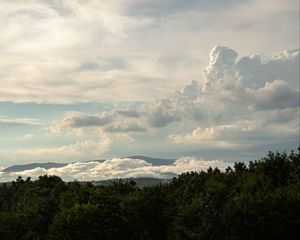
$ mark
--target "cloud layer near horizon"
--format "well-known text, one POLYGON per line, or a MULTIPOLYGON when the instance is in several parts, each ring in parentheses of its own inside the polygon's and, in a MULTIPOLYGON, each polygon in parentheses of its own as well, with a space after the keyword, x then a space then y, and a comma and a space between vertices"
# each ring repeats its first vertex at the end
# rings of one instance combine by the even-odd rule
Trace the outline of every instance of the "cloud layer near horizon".
POLYGON ((196 159, 192 157, 184 157, 176 160, 173 164, 167 165, 155 166, 141 159, 119 158, 108 159, 103 162, 83 162, 71 163, 64 167, 47 169, 39 168, 16 172, 2 172, 0 167, 0 182, 3 182, 15 180, 18 176, 27 177, 31 177, 35 179, 42 175, 55 175, 60 177, 64 180, 69 181, 75 180, 84 181, 101 180, 119 178, 138 178, 142 177, 161 178, 170 178, 183 172, 207 170, 210 167, 217 167, 221 170, 225 170, 230 164, 217 160, 206 161, 201 159, 196 159))

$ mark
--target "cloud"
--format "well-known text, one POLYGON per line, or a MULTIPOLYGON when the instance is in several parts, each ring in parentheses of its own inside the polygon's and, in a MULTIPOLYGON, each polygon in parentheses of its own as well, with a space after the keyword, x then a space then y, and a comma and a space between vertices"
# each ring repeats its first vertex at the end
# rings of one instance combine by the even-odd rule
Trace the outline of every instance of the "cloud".
POLYGON ((29 148, 19 149, 13 152, 7 154, 6 158, 17 159, 23 159, 23 161, 27 160, 34 161, 69 161, 75 158, 76 159, 87 160, 86 157, 93 158, 98 158, 104 153, 109 150, 111 144, 111 140, 107 135, 102 135, 100 139, 94 140, 89 139, 78 141, 74 143, 64 145, 56 147, 51 147, 29 148))
POLYGON ((128 125, 122 124, 118 126, 115 125, 114 127, 113 125, 111 126, 105 127, 104 130, 105 132, 114 133, 137 133, 146 132, 147 129, 144 128, 136 124, 130 124, 128 125))
POLYGON ((299 81, 299 50, 284 51, 281 53, 270 58, 265 65, 261 63, 261 58, 258 54, 250 57, 244 57, 237 61, 237 54, 234 50, 219 46, 217 46, 211 51, 209 64, 203 72, 205 81, 203 87, 203 93, 204 97, 213 98, 216 100, 229 101, 228 105, 239 101, 249 105, 257 109, 264 109, 264 110, 276 108, 294 107, 298 107, 297 101, 299 93, 299 81), (209 94, 213 96, 206 96, 209 94))
POLYGON ((191 100, 196 100, 199 94, 199 85, 197 81, 193 80, 190 84, 186 85, 181 89, 180 93, 185 97, 186 97, 191 100))
POLYGON ((271 110, 258 113, 251 117, 254 119, 245 120, 247 119, 240 120, 226 124, 221 124, 209 127, 198 127, 190 133, 183 135, 171 135, 169 136, 171 140, 178 144, 182 143, 189 144, 195 144, 209 146, 217 146, 229 148, 237 148, 244 146, 258 146, 262 144, 268 144, 270 145, 279 144, 283 142, 296 143, 299 136, 299 125, 297 117, 297 112, 293 109, 287 109, 283 110, 271 110))
POLYGON ((23 137, 23 138, 28 139, 32 139, 34 136, 34 134, 27 133, 29 134, 25 134, 23 137))
POLYGON ((179 121, 180 120, 180 116, 179 115, 178 116, 176 111, 174 112, 173 104, 172 100, 166 99, 165 99, 157 101, 155 104, 149 106, 142 110, 145 112, 146 116, 146 120, 148 123, 150 127, 157 128, 165 127, 167 125, 175 121, 179 121))
POLYGON ((80 162, 68 164, 66 167, 47 169, 41 168, 37 168, 20 172, 14 172, 10 173, 0 172, 0 181, 9 181, 13 180, 18 176, 37 178, 38 176, 46 174, 51 175, 56 175, 61 177, 67 181, 75 180, 76 179, 80 181, 99 180, 117 178, 142 177, 165 178, 169 178, 186 171, 197 171, 206 170, 210 167, 217 167, 223 171, 229 164, 218 160, 208 160, 198 159, 191 157, 184 157, 176 160, 173 164, 169 165, 154 166, 152 164, 140 159, 120 158, 116 158, 108 159, 103 162, 80 162))
POLYGON ((159 129, 174 124, 179 123, 184 119, 200 119, 202 116, 196 101, 200 92, 199 82, 193 81, 191 83, 184 86, 180 91, 176 91, 168 98, 161 99, 154 102, 140 104, 135 107, 129 108, 128 107, 122 108, 118 107, 118 105, 109 112, 103 112, 97 115, 93 114, 88 114, 80 112, 66 112, 65 117, 59 121, 53 122, 49 128, 50 132, 60 132, 67 129, 77 131, 88 130, 91 128, 97 129, 103 132, 116 133, 133 133, 144 132, 150 129, 159 129))
POLYGON ((134 110, 126 109, 122 109, 124 110, 116 110, 115 113, 119 115, 121 115, 127 117, 138 118, 140 117, 140 113, 138 111, 134 110))
POLYGON ((0 127, 14 127, 37 126, 41 125, 37 119, 28 118, 10 119, 3 118, 1 119, 0 120, 0 127))
POLYGON ((78 129, 87 131, 90 127, 112 134, 134 134, 138 133, 145 136, 150 132, 160 132, 165 137, 169 135, 173 143, 202 143, 207 140, 212 146, 215 142, 221 146, 238 146, 240 142, 247 145, 255 144, 255 138, 259 142, 261 138, 272 143, 274 137, 292 135, 295 140, 294 133, 299 127, 292 125, 289 131, 287 123, 281 122, 275 126, 271 124, 276 118, 266 120, 268 115, 275 116, 274 112, 279 111, 288 113, 291 118, 289 123, 296 120, 297 116, 291 114, 291 111, 297 112, 299 101, 299 94, 292 76, 288 74, 279 80, 272 78, 280 76, 270 71, 264 71, 264 78, 259 79, 258 84, 250 84, 244 80, 258 73, 260 68, 268 68, 279 61, 281 67, 285 66, 295 74, 297 66, 294 64, 300 51, 283 51, 263 64, 259 55, 238 59, 238 54, 235 50, 221 46, 217 46, 212 49, 208 65, 203 72, 204 82, 194 81, 173 92, 170 96, 151 103, 145 103, 132 108, 121 108, 113 109, 109 112, 104 112, 97 115, 92 115, 80 113, 68 113, 64 119, 54 124, 61 130, 68 129, 72 131, 78 129), (260 111, 264 112, 259 121, 255 120, 260 111), (286 128, 286 132, 280 130, 286 128))
POLYGON ((95 71, 99 70, 104 71, 109 71, 121 69, 126 69, 128 66, 128 64, 124 59, 120 58, 100 58, 102 59, 95 60, 92 62, 85 62, 81 63, 80 67, 79 67, 78 71, 95 71))
POLYGON ((57 121, 51 124, 49 128, 48 128, 51 133, 58 133, 69 130, 76 131, 81 131, 81 132, 86 130, 90 131, 100 130, 100 132, 117 133, 132 133, 145 132, 146 128, 142 126, 138 120, 140 117, 140 113, 132 110, 114 110, 111 112, 103 112, 98 115, 94 115, 78 112, 67 112, 64 117, 61 121, 57 121))
POLYGON ((235 31, 246 31, 253 27, 253 23, 249 22, 244 22, 246 23, 241 23, 234 26, 233 27, 232 29, 235 31))
POLYGON ((294 107, 295 108, 299 107, 299 91, 295 90, 287 81, 280 80, 276 80, 271 83, 267 82, 264 87, 260 88, 254 92, 250 90, 250 94, 252 98, 252 107, 256 110, 280 109, 285 108, 290 108, 294 107))
POLYGON ((299 86, 299 49, 295 50, 287 50, 277 54, 271 57, 266 63, 262 63, 261 56, 256 54, 254 55, 241 58, 236 64, 236 68, 237 74, 241 79, 244 85, 253 88, 259 88, 264 86, 266 82, 272 82, 279 79, 285 80, 294 86, 299 86))
MULTIPOLYGON (((25 6, 20 0, 0 2, 0 26, 2 30, 0 46, 1 55, 0 62, 0 101, 51 103, 67 103, 108 100, 152 101, 168 95, 171 89, 178 88, 187 81, 201 78, 201 69, 205 67, 207 51, 215 44, 220 42, 225 45, 230 45, 245 56, 255 51, 265 53, 298 46, 298 2, 293 0, 279 0, 275 7, 270 0, 262 2, 256 0, 238 1, 221 0, 215 1, 163 1, 139 1, 135 0, 115 1, 99 1, 95 0, 83 1, 49 1, 27 0, 25 6), (235 31, 236 27, 245 31, 235 31)), ((281 73, 287 75, 288 71, 281 71, 286 60, 274 59, 273 64, 269 64, 267 72, 273 70, 278 76, 274 79, 282 79, 281 73)), ((252 82, 254 76, 245 81, 252 82)), ((265 69, 259 75, 264 76, 265 69)))
MULTIPOLYGON (((129 13, 134 15, 143 16, 148 16, 163 17, 171 15, 185 11, 209 9, 212 9, 216 11, 222 6, 222 9, 232 7, 233 3, 232 1, 224 0, 218 0, 213 2, 206 0, 198 1, 192 0, 188 0, 184 2, 180 0, 171 1, 169 0, 163 2, 159 1, 143 0, 144 1, 132 1, 129 9, 129 13)), ((237 4, 244 2, 244 0, 240 0, 233 2, 237 4)))
MULTIPOLYGON (((299 59, 299 50, 285 50, 267 58, 258 54, 239 58, 237 51, 223 46, 217 46, 212 49, 207 66, 204 70, 202 78, 196 80, 188 81, 186 85, 155 101, 147 102, 110 102, 110 106, 101 108, 91 107, 93 103, 87 103, 73 111, 71 105, 51 119, 48 128, 48 134, 44 141, 59 141, 63 145, 55 147, 27 148, 23 151, 13 151, 18 154, 5 155, 0 151, 3 156, 9 159, 21 159, 23 154, 28 159, 36 159, 43 156, 47 158, 75 160, 84 158, 84 153, 89 159, 100 156, 105 153, 111 156, 115 154, 122 155, 141 153, 151 154, 168 154, 173 156, 192 155, 201 156, 202 149, 229 150, 235 150, 240 149, 248 154, 263 146, 274 145, 293 149, 298 142, 299 122, 299 91, 298 84, 295 80, 297 75, 299 59), (104 135, 109 139, 103 146, 101 140, 104 135), (272 70, 277 68, 281 71, 272 70)), ((37 130, 34 138, 39 139, 37 130)), ((22 136, 30 132, 26 131, 22 136)))
POLYGON ((234 70, 234 66, 238 55, 237 52, 232 49, 225 47, 224 47, 217 45, 212 49, 210 54, 209 63, 205 70, 203 70, 203 74, 205 81, 204 89, 205 88, 207 88, 212 84, 219 81, 223 81, 223 79, 227 76, 232 77, 234 70))
POLYGON ((197 106, 202 117, 195 123, 196 127, 188 133, 170 134, 169 137, 174 143, 180 144, 180 143, 210 146, 216 146, 230 148, 237 148, 243 146, 258 146, 258 144, 279 144, 284 141, 291 143, 297 143, 299 129, 298 118, 296 113, 299 112, 299 91, 298 84, 295 80, 299 77, 299 68, 297 67, 299 63, 299 50, 284 51, 272 57, 263 64, 259 55, 248 57, 244 57, 239 60, 237 52, 231 49, 221 46, 217 46, 211 51, 209 64, 203 72, 204 82, 196 100, 192 106, 197 106), (287 116, 282 121, 284 113, 287 116), (274 69, 278 67, 280 71, 274 69))
POLYGON ((106 125, 112 122, 112 115, 106 112, 101 113, 100 116, 94 116, 78 112, 70 112, 72 113, 68 113, 68 115, 63 121, 63 126, 61 127, 69 128, 73 128, 92 127, 98 127, 106 125))

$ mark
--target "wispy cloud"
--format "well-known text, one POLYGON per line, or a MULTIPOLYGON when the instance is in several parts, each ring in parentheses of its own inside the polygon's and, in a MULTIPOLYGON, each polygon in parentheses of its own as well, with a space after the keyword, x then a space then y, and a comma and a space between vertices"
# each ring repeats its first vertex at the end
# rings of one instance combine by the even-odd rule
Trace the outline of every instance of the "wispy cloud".
POLYGON ((40 126, 41 124, 38 119, 26 118, 10 119, 4 118, 0 118, 0 128, 3 127, 19 127, 32 126, 37 125, 35 126, 40 126))
MULTIPOLYGON (((71 161, 72 159, 85 160, 89 160, 92 158, 97 158, 109 150, 111 143, 110 137, 103 135, 95 140, 96 139, 79 140, 73 143, 55 147, 51 147, 27 148, 19 149, 9 153, 6 151, 4 151, 4 156, 8 157, 11 159, 22 159, 22 162, 27 161, 43 161, 56 161, 60 162, 71 161)), ((34 136, 30 134, 25 136, 25 139, 33 138, 34 136)))

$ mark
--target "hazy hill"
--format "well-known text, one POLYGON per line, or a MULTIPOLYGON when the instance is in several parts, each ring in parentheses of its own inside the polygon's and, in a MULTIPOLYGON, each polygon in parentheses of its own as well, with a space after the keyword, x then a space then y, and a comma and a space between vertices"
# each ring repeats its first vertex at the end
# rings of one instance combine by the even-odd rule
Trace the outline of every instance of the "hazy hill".
POLYGON ((176 159, 169 159, 159 158, 155 158, 143 156, 135 155, 137 156, 131 156, 127 158, 138 159, 140 159, 152 164, 156 166, 167 165, 169 165, 175 162, 176 159))
POLYGON ((3 172, 17 172, 22 171, 29 170, 40 167, 41 168, 49 169, 52 168, 58 168, 66 166, 69 163, 60 163, 48 162, 46 163, 33 163, 21 165, 14 165, 4 169, 3 172))

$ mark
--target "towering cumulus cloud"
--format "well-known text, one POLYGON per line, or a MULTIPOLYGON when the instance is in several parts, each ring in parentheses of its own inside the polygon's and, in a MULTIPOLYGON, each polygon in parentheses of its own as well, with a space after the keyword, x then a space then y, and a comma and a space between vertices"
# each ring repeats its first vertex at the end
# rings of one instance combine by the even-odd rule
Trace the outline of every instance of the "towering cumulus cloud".
POLYGON ((285 51, 274 56, 262 63, 260 55, 255 55, 238 59, 238 54, 233 50, 225 47, 217 46, 211 51, 209 64, 203 72, 204 81, 202 89, 199 93, 198 97, 195 101, 200 110, 204 119, 214 117, 216 121, 204 122, 198 122, 196 128, 190 133, 173 135, 169 136, 177 143, 214 144, 218 144, 229 147, 236 146, 253 146, 263 142, 268 144, 275 143, 279 144, 285 141, 293 142, 297 145, 297 137, 299 128, 299 124, 297 120, 297 113, 299 109, 299 50, 293 50, 285 51), (280 121, 281 115, 286 115, 286 121, 280 121))
POLYGON ((238 55, 234 50, 224 47, 222 47, 218 45, 218 46, 214 47, 211 52, 210 55, 209 64, 203 72, 204 77, 205 81, 204 88, 208 88, 213 85, 217 83, 215 82, 221 81, 227 77, 234 77, 235 69, 235 65, 236 59, 238 55))

